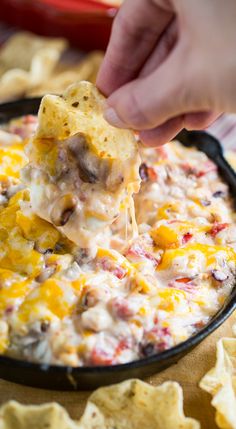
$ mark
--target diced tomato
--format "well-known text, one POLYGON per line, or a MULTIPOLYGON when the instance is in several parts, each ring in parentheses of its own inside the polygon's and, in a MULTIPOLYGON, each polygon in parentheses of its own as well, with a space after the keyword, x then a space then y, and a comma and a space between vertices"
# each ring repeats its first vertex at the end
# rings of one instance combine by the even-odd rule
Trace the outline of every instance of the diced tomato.
POLYGON ((156 151, 161 159, 168 159, 168 153, 165 147, 163 146, 159 146, 161 147, 157 147, 156 150, 156 151))
POLYGON ((193 324, 193 325, 196 329, 200 329, 204 327, 205 325, 206 324, 202 321, 200 321, 193 324))
POLYGON ((37 123, 38 120, 36 116, 31 115, 27 115, 23 117, 23 123, 26 124, 37 123))
POLYGON ((90 358, 90 364, 93 365, 101 366, 106 365, 111 365, 113 362, 114 357, 110 355, 110 354, 103 350, 95 347, 92 351, 90 358))
POLYGON ((205 162, 202 169, 201 170, 197 172, 196 177, 200 178, 201 177, 211 172, 216 171, 217 171, 217 166, 211 161, 209 160, 205 162))
POLYGON ((183 163, 181 165, 182 170, 187 174, 185 175, 196 175, 197 172, 196 169, 187 162, 183 163))
POLYGON ((115 262, 108 258, 103 258, 99 261, 104 271, 108 271, 115 275, 118 279, 122 279, 126 276, 127 272, 128 271, 124 268, 116 264, 115 262))
POLYGON ((169 348, 171 344, 172 340, 170 329, 167 327, 154 326, 150 331, 146 331, 144 336, 147 343, 147 344, 151 343, 153 346, 153 350, 152 354, 155 352, 160 352, 165 350, 169 348))
POLYGON ((124 338, 122 339, 121 339, 116 349, 116 355, 120 354, 123 351, 130 348, 131 347, 131 343, 128 339, 124 338))
POLYGON ((197 285, 194 283, 193 279, 187 277, 183 277, 183 278, 174 279, 172 280, 168 283, 168 287, 185 291, 186 292, 192 294, 196 293, 196 292, 198 289, 197 285))
POLYGON ((129 318, 134 316, 135 312, 131 307, 128 301, 124 298, 120 297, 115 297, 117 298, 113 298, 109 301, 108 306, 113 316, 123 320, 128 320, 129 318))
POLYGON ((184 234, 183 238, 182 239, 182 244, 185 244, 190 241, 193 236, 192 234, 188 232, 189 233, 184 234))
POLYGON ((152 167, 148 167, 147 172, 148 170, 148 176, 151 181, 157 181, 158 177, 158 175, 154 168, 152 167))
POLYGON ((159 323, 159 320, 156 314, 154 317, 153 323, 154 322, 155 325, 159 323))
POLYGON ((229 224, 227 223, 215 223, 209 232, 212 237, 214 237, 220 232, 229 226, 229 224))
POLYGON ((193 279, 186 277, 185 278, 181 278, 175 279, 175 282, 182 283, 188 283, 193 279))
POLYGON ((154 168, 149 166, 145 163, 143 163, 140 165, 139 172, 140 177, 143 181, 152 180, 150 181, 155 181, 159 178, 158 177, 157 173, 154 168))
POLYGON ((118 266, 114 269, 113 274, 119 279, 123 279, 126 275, 127 274, 127 270, 126 270, 123 268, 119 266, 118 266))
POLYGON ((148 334, 152 334, 156 337, 161 338, 165 336, 169 336, 170 335, 170 331, 169 327, 166 327, 154 326, 151 330, 146 333, 148 334))
POLYGON ((148 259, 148 260, 152 261, 155 267, 160 263, 160 258, 158 258, 154 257, 151 253, 145 250, 142 246, 137 243, 133 243, 135 244, 132 244, 126 253, 126 254, 127 257, 131 256, 132 259, 133 255, 135 257, 148 259))

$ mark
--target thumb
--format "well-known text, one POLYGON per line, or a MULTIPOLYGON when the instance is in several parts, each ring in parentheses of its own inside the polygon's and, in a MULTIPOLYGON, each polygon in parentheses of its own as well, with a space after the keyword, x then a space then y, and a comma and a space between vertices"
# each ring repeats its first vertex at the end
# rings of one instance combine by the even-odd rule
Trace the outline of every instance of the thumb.
POLYGON ((190 80, 183 70, 186 60, 180 48, 176 47, 162 64, 152 73, 146 77, 141 77, 125 85, 113 93, 107 100, 106 109, 104 115, 105 119, 111 124, 118 127, 129 128, 137 130, 143 130, 152 129, 175 117, 189 112, 193 112, 207 109, 207 106, 202 106, 198 99, 198 93, 197 88, 193 81, 192 76, 190 80))

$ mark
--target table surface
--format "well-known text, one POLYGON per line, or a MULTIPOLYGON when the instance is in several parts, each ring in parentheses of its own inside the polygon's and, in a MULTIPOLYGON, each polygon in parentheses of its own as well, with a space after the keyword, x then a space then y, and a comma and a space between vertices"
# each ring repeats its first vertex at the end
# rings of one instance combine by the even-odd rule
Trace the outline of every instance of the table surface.
MULTIPOLYGON (((186 415, 198 419, 201 423, 201 429, 217 429, 214 420, 214 409, 210 406, 211 396, 199 389, 198 384, 203 375, 214 365, 215 361, 216 341, 223 336, 232 336, 232 326, 236 321, 236 311, 221 327, 205 340, 189 354, 183 358, 176 364, 158 374, 148 378, 147 381, 153 385, 157 385, 168 380, 174 380, 180 383, 183 388, 184 394, 184 407, 186 415)), ((8 400, 13 399, 26 404, 39 404, 52 401, 56 401, 65 407, 72 418, 79 419, 83 411, 85 404, 90 392, 64 392, 50 391, 22 386, 2 380, 0 380, 0 404, 8 400)))

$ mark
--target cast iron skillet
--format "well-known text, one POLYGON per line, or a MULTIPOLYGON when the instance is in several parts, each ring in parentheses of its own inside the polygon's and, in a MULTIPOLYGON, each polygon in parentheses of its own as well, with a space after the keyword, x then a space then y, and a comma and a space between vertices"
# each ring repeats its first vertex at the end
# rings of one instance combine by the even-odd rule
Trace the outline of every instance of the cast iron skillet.
MULTIPOLYGON (((140 360, 125 364, 105 367, 86 367, 78 368, 50 365, 44 365, 22 361, 3 356, 0 356, 0 377, 4 379, 26 385, 48 389, 67 390, 76 390, 93 389, 99 386, 119 382, 125 379, 134 377, 143 378, 152 374, 160 371, 175 363, 221 325, 230 315, 236 308, 236 284, 230 296, 221 309, 204 328, 184 342, 168 350, 152 356, 140 360)), ((229 185, 236 205, 236 175, 232 169, 223 157, 221 145, 216 139, 204 132, 189 132, 185 130, 179 134, 178 139, 186 146, 194 146, 206 153, 217 165, 224 179, 229 185)), ((27 114, 36 114, 40 103, 40 98, 27 99, 0 105, 0 123, 6 122, 12 118, 27 114)))

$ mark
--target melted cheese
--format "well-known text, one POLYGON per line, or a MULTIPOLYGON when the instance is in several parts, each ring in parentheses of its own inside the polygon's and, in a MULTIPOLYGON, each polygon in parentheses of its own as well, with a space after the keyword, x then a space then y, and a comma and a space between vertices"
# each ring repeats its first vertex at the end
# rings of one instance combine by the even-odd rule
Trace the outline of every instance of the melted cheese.
POLYGON ((104 98, 93 85, 87 82, 81 82, 69 88, 62 97, 48 95, 43 98, 39 112, 39 126, 34 137, 26 149, 30 162, 22 174, 23 180, 30 187, 31 201, 34 212, 42 218, 52 223, 70 239, 83 248, 94 248, 90 251, 95 255, 96 242, 101 232, 117 218, 122 203, 128 194, 133 230, 137 235, 137 228, 134 212, 134 206, 131 193, 138 191, 140 182, 139 171, 140 160, 135 139, 131 131, 114 129, 103 119, 102 105, 104 98))
POLYGON ((29 294, 20 307, 18 314, 19 319, 23 322, 27 322, 36 318, 50 320, 55 317, 62 319, 70 315, 75 308, 76 300, 76 296, 80 289, 78 286, 78 282, 74 284, 74 291, 76 292, 72 298, 71 295, 72 288, 71 290, 70 284, 65 281, 62 282, 55 279, 49 279, 40 286, 29 294), (67 296, 67 291, 68 293, 68 299, 67 296))
POLYGON ((160 270, 168 269, 172 263, 176 258, 183 256, 190 257, 194 257, 196 252, 200 252, 204 257, 206 261, 206 265, 208 266, 216 264, 217 258, 217 254, 222 252, 226 261, 227 262, 231 261, 236 262, 236 254, 233 249, 227 247, 221 246, 213 246, 201 244, 197 243, 199 244, 188 245, 184 248, 172 249, 165 250, 160 264, 157 269, 160 270))
MULTIPOLYGON (((139 234, 136 228, 132 194, 137 191, 134 184, 128 185, 117 204, 119 219, 105 232, 103 228, 108 215, 97 204, 96 198, 88 202, 89 188, 84 189, 80 196, 85 216, 83 220, 88 227, 93 229, 93 245, 96 251, 92 256, 86 249, 73 245, 58 228, 33 213, 28 189, 18 192, 9 200, 5 199, 0 207, 0 315, 0 352, 33 361, 77 366, 128 362, 145 356, 142 351, 149 344, 154 347, 155 353, 173 346, 186 339, 220 309, 230 292, 236 261, 236 239, 232 208, 227 197, 227 188, 215 172, 199 178, 189 177, 181 163, 186 163, 186 149, 172 144, 162 150, 146 149, 142 157, 152 175, 144 179, 141 190, 135 198, 139 234), (100 242, 96 243, 98 224, 101 229, 100 242), (130 209, 127 221, 123 216, 130 209), (216 235, 211 233, 212 228, 216 230, 216 235), (125 226, 128 233, 125 241, 125 226), (129 236, 133 227, 133 237, 129 236), (32 338, 36 340, 32 347, 32 338)), ((56 181, 62 171, 58 167, 63 147, 53 136, 39 136, 28 149, 34 163, 41 165, 46 186, 42 191, 41 176, 36 174, 34 185, 42 194, 35 193, 35 197, 57 193, 56 181)), ((194 150, 188 153, 188 162, 205 165, 206 157, 194 150)), ((91 143, 90 152, 103 159, 107 157, 107 141, 98 151, 91 143)), ((23 146, 5 148, 11 158, 23 151, 23 146)), ((50 123, 50 115, 45 120, 49 131, 57 132, 56 123, 50 123)), ((112 202, 118 197, 115 191, 112 199, 103 200, 104 206, 113 209, 112 202)), ((66 127, 69 133, 78 122, 73 112, 73 121, 66 127)), ((19 183, 16 166, 16 176, 9 183, 19 183)), ((76 90, 71 96, 74 104, 78 94, 76 90)), ((4 186, 7 176, 3 173, 0 178, 4 186)), ((50 105, 56 115, 59 110, 50 105)), ((104 189, 100 196, 108 195, 104 189)), ((71 177, 75 180, 74 170, 71 177)))

